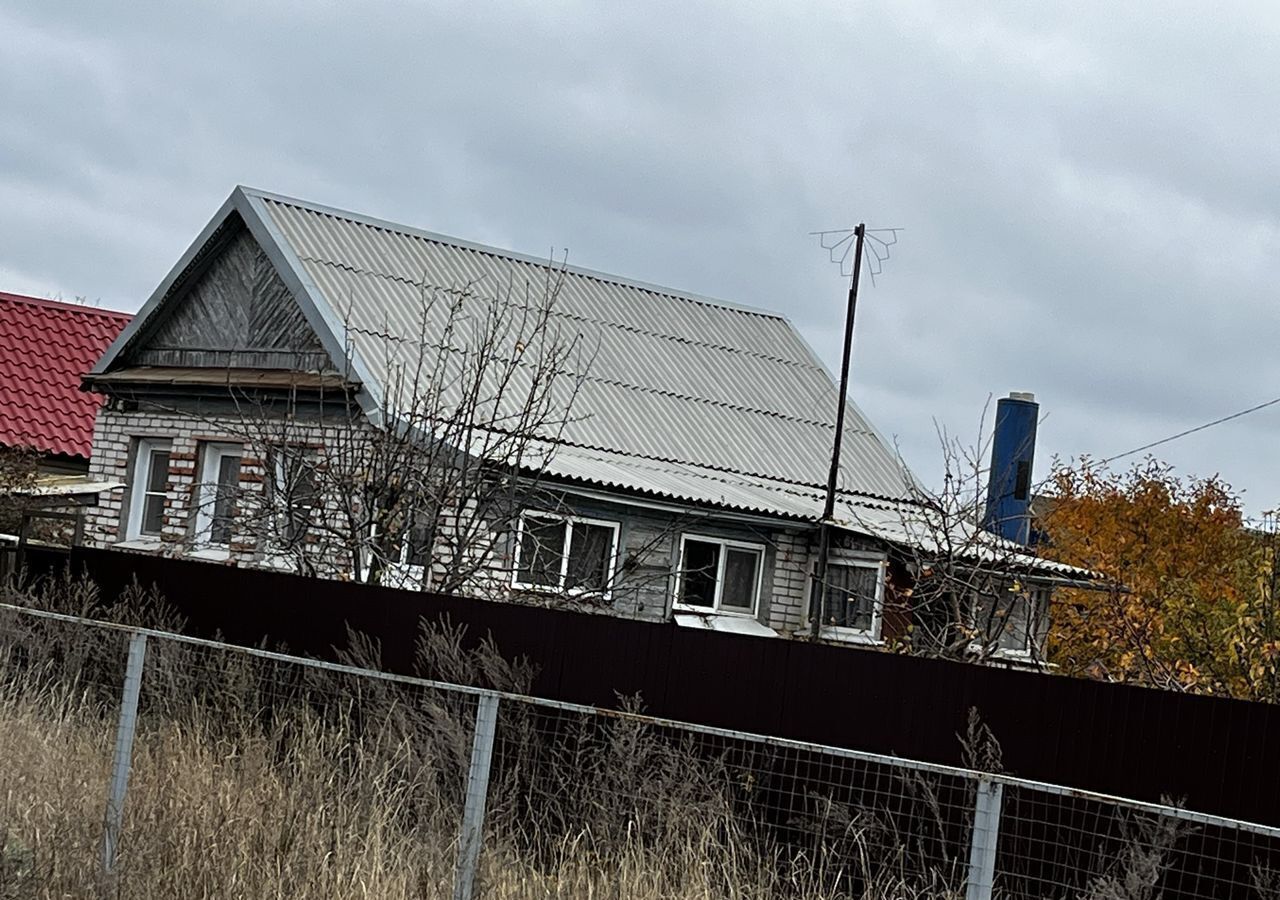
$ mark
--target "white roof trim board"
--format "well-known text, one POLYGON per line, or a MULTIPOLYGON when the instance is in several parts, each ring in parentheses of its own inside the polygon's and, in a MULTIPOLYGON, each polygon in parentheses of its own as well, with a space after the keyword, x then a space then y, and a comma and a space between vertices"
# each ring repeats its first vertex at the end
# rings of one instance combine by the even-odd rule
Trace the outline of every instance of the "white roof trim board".
MULTIPOLYGON (((685 502, 814 522, 821 514, 832 440, 836 389, 833 379, 792 325, 780 315, 572 266, 567 266, 262 191, 238 187, 93 371, 102 375, 167 297, 208 241, 236 213, 279 271, 334 361, 348 366, 362 385, 361 403, 372 416, 382 408, 390 387, 385 336, 414 337, 421 322, 424 294, 470 289, 477 297, 500 303, 505 288, 525 284, 536 290, 562 274, 556 309, 561 333, 597 350, 562 443, 555 447, 547 470, 560 478, 685 502)), ((848 404, 836 519, 847 528, 889 540, 907 539, 910 529, 889 521, 907 508, 915 478, 855 404, 848 404)))

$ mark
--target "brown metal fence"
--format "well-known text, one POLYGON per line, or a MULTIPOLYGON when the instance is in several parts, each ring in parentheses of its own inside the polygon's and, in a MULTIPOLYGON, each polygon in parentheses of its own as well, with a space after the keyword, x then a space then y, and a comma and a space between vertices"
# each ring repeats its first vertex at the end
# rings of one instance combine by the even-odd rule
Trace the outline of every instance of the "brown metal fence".
POLYGON ((101 884, 118 896, 261 894, 282 883, 377 895, 412 886, 414 896, 702 896, 893 897, 1198 898, 1275 897, 1280 829, 1167 804, 1154 804, 1011 776, 371 670, 181 635, 6 606, 0 608, 0 715, 9 757, 0 778, 0 889, 76 892, 101 884), (86 808, 101 810, 101 827, 84 828, 86 808))
POLYGON ((648 713, 675 720, 953 766, 964 763, 959 740, 973 708, 1001 743, 1005 770, 1024 778, 1157 803, 1171 797, 1204 812, 1280 826, 1280 781, 1273 762, 1280 757, 1280 707, 797 641, 738 636, 588 614, 300 578, 295 576, 110 551, 76 550, 71 565, 96 580, 105 596, 113 596, 132 583, 154 587, 187 618, 187 633, 251 645, 284 646, 301 655, 333 660, 355 630, 379 641, 383 670, 416 675, 415 644, 423 622, 464 626, 471 645, 489 636, 506 658, 526 657, 537 671, 529 692, 542 697, 606 709, 637 696, 648 713))

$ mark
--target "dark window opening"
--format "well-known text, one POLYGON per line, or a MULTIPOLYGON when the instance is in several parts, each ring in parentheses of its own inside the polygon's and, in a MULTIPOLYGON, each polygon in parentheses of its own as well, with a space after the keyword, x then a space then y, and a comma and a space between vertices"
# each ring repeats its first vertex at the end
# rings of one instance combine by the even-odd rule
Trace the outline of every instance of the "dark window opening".
POLYGON ((1019 500, 1025 500, 1028 498, 1030 486, 1030 462, 1021 459, 1017 464, 1015 485, 1014 492, 1014 499, 1019 500))

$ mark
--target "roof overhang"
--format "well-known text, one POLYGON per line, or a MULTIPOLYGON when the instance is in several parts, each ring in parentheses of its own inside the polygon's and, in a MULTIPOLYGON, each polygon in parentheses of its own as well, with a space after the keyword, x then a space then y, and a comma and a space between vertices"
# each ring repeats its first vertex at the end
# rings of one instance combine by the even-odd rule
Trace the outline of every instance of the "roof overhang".
POLYGON ((218 369, 140 366, 120 369, 104 373, 88 373, 83 380, 85 388, 96 390, 110 390, 125 386, 163 386, 231 388, 270 390, 330 390, 353 391, 359 389, 360 383, 338 373, 300 372, 291 370, 230 368, 218 369))

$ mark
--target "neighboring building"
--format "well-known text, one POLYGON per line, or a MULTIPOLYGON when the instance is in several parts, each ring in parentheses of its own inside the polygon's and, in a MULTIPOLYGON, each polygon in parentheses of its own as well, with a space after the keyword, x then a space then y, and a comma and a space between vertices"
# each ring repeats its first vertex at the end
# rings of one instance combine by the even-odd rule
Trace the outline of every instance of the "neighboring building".
POLYGON ((19 544, 28 537, 33 521, 45 520, 34 536, 71 541, 80 519, 79 511, 112 486, 88 479, 95 417, 104 397, 81 390, 81 378, 130 321, 129 314, 87 306, 0 292, 0 447, 34 452, 36 469, 34 483, 29 481, 29 462, 20 464, 24 475, 19 479, 10 470, 3 479, 8 489, 22 490, 22 500, 0 510, 0 545, 19 544))
POLYGON ((39 454, 41 471, 64 474, 87 474, 89 467, 95 418, 104 397, 81 390, 81 379, 130 321, 130 314, 81 305, 0 292, 0 446, 32 449, 39 454))
MULTIPOLYGON (((526 317, 542 292, 555 293, 554 332, 594 356, 589 368, 575 370, 573 416, 522 460, 522 470, 557 500, 553 509, 540 503, 486 536, 484 570, 471 582, 476 593, 581 605, 627 616, 756 634, 806 634, 817 534, 832 446, 836 389, 827 371, 788 321, 780 315, 508 252, 255 190, 238 187, 84 381, 110 398, 96 419, 92 475, 129 484, 90 513, 87 540, 102 545, 256 565, 295 565, 342 578, 345 562, 320 552, 289 557, 247 524, 252 510, 273 507, 290 541, 316 547, 336 505, 315 486, 314 475, 336 465, 341 442, 395 431, 426 388, 403 376, 425 352, 459 355, 427 297, 467 305, 468 322, 526 317), (256 447, 246 435, 245 409, 293 428, 290 438, 256 447), (294 461, 306 459, 306 490, 292 490, 294 461)), ((886 592, 906 599, 919 537, 914 479, 859 409, 848 406, 822 635, 833 640, 878 644, 905 636, 910 604, 887 616, 886 592)), ((1013 655, 1035 649, 1050 583, 1070 571, 1017 555, 1016 568, 1037 587, 1005 602, 1023 606, 1000 619, 1025 623, 996 642, 1013 655)), ((381 569, 383 580, 431 586, 439 545, 413 547, 414 524, 404 521, 405 551, 381 569)), ((518 361, 528 350, 521 339, 498 354, 518 361)))

